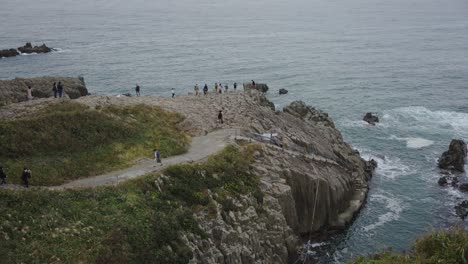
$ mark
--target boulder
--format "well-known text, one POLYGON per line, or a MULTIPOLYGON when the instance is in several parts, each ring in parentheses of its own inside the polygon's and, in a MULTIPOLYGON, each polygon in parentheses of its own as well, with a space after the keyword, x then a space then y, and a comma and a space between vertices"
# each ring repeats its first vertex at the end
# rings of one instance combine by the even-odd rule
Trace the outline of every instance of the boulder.
POLYGON ((52 51, 52 49, 43 44, 40 46, 35 46, 33 47, 31 43, 27 42, 23 47, 19 47, 18 49, 21 53, 25 53, 29 54, 34 53, 47 53, 52 51))
POLYGON ((459 190, 463 192, 468 192, 468 183, 464 183, 459 185, 459 190))
POLYGON ((454 207, 457 215, 458 215, 463 221, 465 218, 468 214, 468 200, 465 200, 463 201, 454 207))
POLYGON ((5 57, 13 57, 19 55, 19 52, 15 49, 3 49, 5 50, 0 50, 0 58, 5 57))
POLYGON ((438 183, 440 186, 444 186, 448 184, 447 178, 446 176, 442 176, 444 177, 439 178, 438 183))
POLYGON ((257 90, 261 92, 266 93, 269 89, 270 88, 266 85, 268 84, 256 83, 256 84, 254 87, 252 83, 245 83, 243 84, 244 90, 257 90))
POLYGON ((363 120, 372 125, 374 125, 379 122, 379 118, 371 113, 369 111, 363 118, 363 120))
POLYGON ((282 95, 289 93, 287 92, 289 91, 283 88, 279 90, 279 94, 282 95))
POLYGON ((450 142, 449 150, 443 153, 441 157, 439 158, 438 163, 439 168, 444 169, 449 169, 464 172, 465 161, 467 154, 467 148, 466 143, 462 140, 457 140, 455 139, 450 142))
POLYGON ((26 91, 29 84, 32 88, 32 93, 34 98, 44 98, 53 97, 53 92, 52 88, 54 82, 62 81, 64 92, 64 96, 68 96, 69 98, 74 99, 88 95, 88 92, 83 77, 36 77, 34 78, 18 78, 11 80, 0 80, 0 105, 5 105, 19 102, 27 100, 26 91))

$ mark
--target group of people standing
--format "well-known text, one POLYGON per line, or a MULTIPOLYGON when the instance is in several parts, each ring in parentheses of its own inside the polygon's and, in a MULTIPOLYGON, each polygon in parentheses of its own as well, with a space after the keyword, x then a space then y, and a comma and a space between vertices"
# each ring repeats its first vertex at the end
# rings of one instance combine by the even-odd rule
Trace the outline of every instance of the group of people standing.
MULTIPOLYGON (((63 89, 64 89, 61 81, 59 81, 58 84, 55 82, 54 81, 52 90, 54 95, 54 98, 58 98, 56 97, 62 98, 63 94, 63 89)), ((28 84, 26 93, 27 97, 28 100, 32 100, 34 99, 33 95, 33 91, 31 85, 29 85, 28 84)))
MULTIPOLYGON (((223 93, 223 87, 221 81, 218 85, 218 83, 215 83, 214 88, 214 92, 217 93, 223 93)), ((200 95, 200 90, 198 85, 197 83, 194 87, 195 95, 198 96, 200 95)), ((207 84, 205 84, 203 88, 203 94, 206 95, 207 95, 209 89, 207 84)), ((228 84, 225 84, 224 87, 224 92, 227 93, 229 88, 228 84)), ((236 81, 233 85, 235 92, 237 89, 237 84, 236 81)))
MULTIPOLYGON (((29 180, 32 176, 31 170, 25 167, 23 170, 21 177, 21 179, 23 183, 23 184, 27 189, 29 186, 29 180)), ((0 166, 0 185, 7 184, 6 180, 7 176, 5 172, 4 171, 2 166, 0 166)))

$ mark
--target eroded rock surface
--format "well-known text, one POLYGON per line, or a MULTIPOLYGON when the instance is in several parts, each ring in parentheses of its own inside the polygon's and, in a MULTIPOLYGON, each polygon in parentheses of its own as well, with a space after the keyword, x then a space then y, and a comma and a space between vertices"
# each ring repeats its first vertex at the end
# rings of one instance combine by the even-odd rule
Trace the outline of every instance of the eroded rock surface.
POLYGON ((56 82, 62 81, 64 91, 64 95, 72 99, 87 95, 88 91, 85 85, 84 79, 80 77, 38 77, 34 78, 16 78, 12 80, 0 80, 0 106, 23 101, 27 101, 27 95, 26 91, 29 84, 32 88, 32 94, 34 98, 46 98, 53 97, 53 83, 56 82))
POLYGON ((439 168, 446 169, 450 169, 462 172, 464 172, 464 167, 467 154, 467 148, 466 144, 463 140, 459 140, 453 139, 449 146, 449 150, 443 153, 439 159, 438 164, 439 168))

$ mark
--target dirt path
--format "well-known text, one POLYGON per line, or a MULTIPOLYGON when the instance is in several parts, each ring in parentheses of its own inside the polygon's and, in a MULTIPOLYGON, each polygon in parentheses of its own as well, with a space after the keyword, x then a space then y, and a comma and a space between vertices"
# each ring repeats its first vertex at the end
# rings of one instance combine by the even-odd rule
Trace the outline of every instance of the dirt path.
MULTIPOLYGON (((95 187, 105 185, 117 184, 123 181, 141 176, 153 172, 161 170, 172 164, 201 161, 211 155, 223 149, 229 142, 233 140, 236 135, 240 135, 238 129, 223 129, 214 131, 206 135, 192 138, 192 143, 187 153, 180 155, 167 158, 162 160, 162 165, 156 164, 154 160, 147 159, 143 159, 133 166, 122 170, 115 171, 101 175, 89 178, 85 178, 73 181, 59 186, 45 187, 34 187, 37 188, 43 188, 51 190, 59 190, 72 188, 89 187, 95 187)), ((9 184, 1 187, 0 188, 13 189, 25 189, 18 185, 9 184)))

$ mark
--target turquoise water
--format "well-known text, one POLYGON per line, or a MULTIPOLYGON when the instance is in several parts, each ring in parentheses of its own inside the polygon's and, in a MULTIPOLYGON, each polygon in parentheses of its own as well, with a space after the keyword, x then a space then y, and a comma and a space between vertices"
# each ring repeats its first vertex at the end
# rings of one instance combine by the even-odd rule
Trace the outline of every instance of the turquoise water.
POLYGON ((436 183, 440 173, 435 167, 437 158, 447 147, 453 137, 468 140, 468 3, 464 0, 377 0, 332 1, 318 0, 266 0, 248 1, 244 0, 112 1, 108 0, 94 1, 49 0, 37 1, 18 0, 2 3, 0 10, 0 48, 18 47, 28 41, 59 48, 59 52, 43 55, 21 56, 0 60, 0 79, 48 75, 83 75, 92 93, 112 95, 131 91, 137 82, 141 86, 143 94, 170 95, 170 88, 176 87, 177 93, 186 93, 197 83, 258 81, 268 83, 272 90, 269 95, 278 107, 299 99, 330 113, 346 139, 366 157, 373 157, 379 161, 379 167, 373 180, 367 203, 347 233, 335 236, 323 248, 330 256, 320 256, 321 262, 341 262, 358 254, 365 254, 389 247, 405 251, 416 237, 434 227, 446 227, 458 222, 452 208, 455 202, 467 197, 451 188, 440 188, 436 183), (381 123, 375 127, 366 126, 360 119, 368 111, 376 112, 381 118, 381 123), (280 96, 275 93, 280 88, 289 89, 289 95, 280 96))

